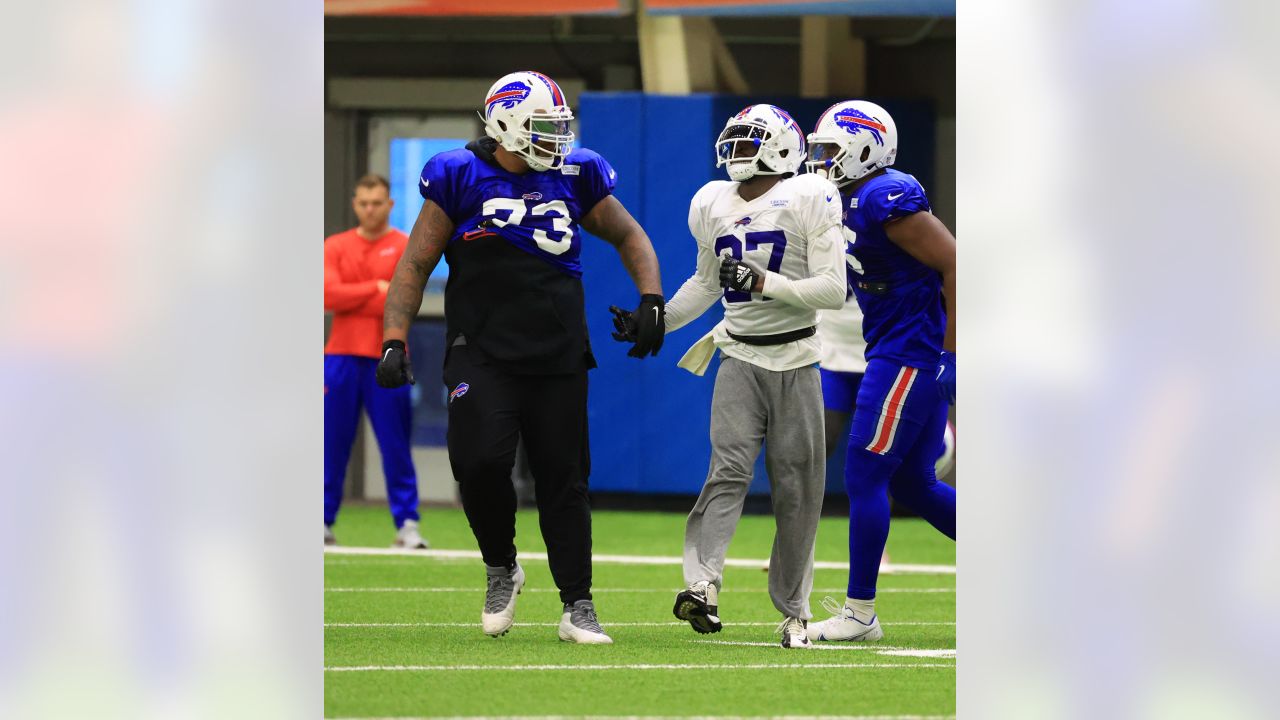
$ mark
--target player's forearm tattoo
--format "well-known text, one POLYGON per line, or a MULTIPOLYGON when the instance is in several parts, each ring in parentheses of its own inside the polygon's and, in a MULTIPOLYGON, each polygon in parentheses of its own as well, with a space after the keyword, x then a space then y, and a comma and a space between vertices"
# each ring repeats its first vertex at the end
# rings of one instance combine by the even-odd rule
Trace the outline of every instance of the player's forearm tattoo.
POLYGON ((444 251, 447 240, 453 229, 452 222, 434 203, 426 202, 412 230, 407 248, 397 265, 389 286, 384 312, 384 336, 403 339, 420 309, 425 285, 444 251))

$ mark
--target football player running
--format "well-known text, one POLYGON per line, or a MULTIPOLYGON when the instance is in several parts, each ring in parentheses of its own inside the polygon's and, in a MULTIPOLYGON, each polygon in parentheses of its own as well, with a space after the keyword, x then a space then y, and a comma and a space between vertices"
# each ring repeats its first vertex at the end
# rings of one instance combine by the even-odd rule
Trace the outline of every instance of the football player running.
POLYGON ((857 393, 846 460, 845 482, 850 501, 850 571, 846 602, 841 606, 829 597, 822 604, 835 616, 807 627, 811 640, 878 640, 884 637, 874 607, 878 571, 891 520, 887 491, 950 538, 955 539, 956 491, 935 477, 935 463, 944 438, 949 404, 955 401, 955 237, 932 213, 923 189, 913 176, 891 169, 897 150, 896 124, 883 108, 866 101, 846 101, 828 108, 809 137, 809 172, 830 178, 840 187, 847 251, 855 260, 854 294, 863 313, 867 368, 857 393))
MULTIPOLYGON (((845 299, 845 278, 838 192, 832 183, 815 175, 797 175, 805 156, 803 131, 786 112, 770 104, 751 105, 730 119, 716 141, 717 167, 726 166, 730 180, 712 181, 699 190, 690 203, 689 228, 697 244, 697 269, 666 306, 666 331, 684 327, 720 299, 725 307, 724 320, 685 355, 679 365, 701 375, 718 347, 723 357, 715 382, 710 422, 711 460, 706 482, 687 520, 684 556, 685 590, 679 593, 672 612, 702 634, 721 630, 719 601, 726 551, 740 517, 757 458, 764 443, 777 530, 769 567, 769 596, 784 619, 779 628, 783 648, 811 648, 805 633, 812 582, 812 555, 824 490, 823 420, 821 387, 818 374, 819 343, 815 333, 816 309, 838 309, 845 299)), ((620 313, 618 338, 627 338, 628 313, 620 313)))
POLYGON ((445 292, 447 351, 442 378, 449 391, 448 452, 463 506, 486 565, 487 590, 480 623, 490 636, 504 635, 513 625, 516 600, 525 580, 514 546, 516 497, 511 478, 518 438, 523 438, 536 490, 540 527, 563 608, 558 633, 563 641, 594 644, 613 642, 599 624, 592 601, 591 518, 588 500, 587 371, 595 365, 586 329, 580 256, 582 227, 615 246, 641 295, 630 356, 656 355, 663 342, 663 302, 657 259, 647 235, 612 194, 617 176, 603 157, 587 149, 572 149, 571 112, 557 83, 539 72, 516 72, 497 80, 487 95, 482 113, 487 137, 431 158, 422 170, 419 189, 425 201, 390 284, 385 310, 383 355, 376 374, 379 383, 390 388, 413 382, 406 349, 407 332, 421 305, 424 285, 443 254, 451 269, 445 292))

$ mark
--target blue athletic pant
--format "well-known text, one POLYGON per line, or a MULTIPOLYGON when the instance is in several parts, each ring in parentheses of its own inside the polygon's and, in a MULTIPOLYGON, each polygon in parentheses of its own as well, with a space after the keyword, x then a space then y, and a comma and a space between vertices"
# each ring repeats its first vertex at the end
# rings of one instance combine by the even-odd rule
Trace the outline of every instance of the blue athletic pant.
POLYGON ((936 479, 934 469, 948 417, 948 405, 941 395, 935 379, 936 368, 910 368, 885 360, 870 360, 858 393, 847 452, 845 482, 850 501, 849 531, 850 565, 848 596, 857 599, 874 599, 880 561, 889 532, 890 506, 887 491, 950 538, 955 539, 956 490, 936 479))
POLYGON ((411 412, 409 385, 394 389, 381 388, 374 379, 378 359, 346 355, 324 355, 325 394, 324 399, 325 466, 325 494, 324 521, 327 526, 334 523, 341 502, 346 471, 362 407, 366 410, 380 449, 390 508, 397 529, 407 520, 419 520, 417 481, 410 454, 411 412))

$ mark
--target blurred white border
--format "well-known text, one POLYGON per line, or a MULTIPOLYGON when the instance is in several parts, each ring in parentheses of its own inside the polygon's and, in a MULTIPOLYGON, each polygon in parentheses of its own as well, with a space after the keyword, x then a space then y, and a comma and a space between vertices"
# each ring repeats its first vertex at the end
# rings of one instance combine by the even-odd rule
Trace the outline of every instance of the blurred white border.
POLYGON ((1158 3, 1132 0, 1022 4, 964 0, 958 7, 958 236, 962 245, 960 290, 965 462, 958 554, 959 716, 980 718, 1258 718, 1272 716, 1280 698, 1275 681, 1280 588, 1280 497, 1273 460, 1278 390, 1277 222, 1273 202, 1278 120, 1277 13, 1274 3, 1192 0, 1158 3))
POLYGON ((124 3, 75 0, 10 7, 0 28, 0 202, 5 229, 0 238, 0 486, 0 717, 137 718, 315 718, 322 708, 322 562, 316 530, 322 435, 319 308, 322 177, 322 16, 319 4, 144 0, 124 3))

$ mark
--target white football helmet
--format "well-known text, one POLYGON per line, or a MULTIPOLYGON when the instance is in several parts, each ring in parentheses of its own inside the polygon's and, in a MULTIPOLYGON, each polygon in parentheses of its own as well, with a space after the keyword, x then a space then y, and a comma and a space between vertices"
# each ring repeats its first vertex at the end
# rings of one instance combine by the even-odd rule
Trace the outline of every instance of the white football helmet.
POLYGON ((741 182, 758 175, 779 175, 797 172, 803 163, 805 155, 805 142, 803 133, 799 126, 786 111, 770 104, 759 104, 748 107, 729 119, 716 141, 717 168, 727 164, 730 179, 741 182))
POLYGON ((809 172, 818 174, 841 186, 858 179, 877 169, 890 166, 895 162, 898 143, 896 126, 891 116, 880 106, 867 101, 854 100, 837 103, 824 112, 820 117, 813 133, 808 136, 809 158, 805 164, 809 172))
POLYGON ((487 135, 497 141, 502 147, 523 159, 534 171, 544 171, 559 168, 570 151, 575 136, 569 129, 569 121, 573 119, 573 115, 559 86, 548 76, 532 71, 521 71, 506 75, 493 84, 487 95, 481 115, 487 135))

